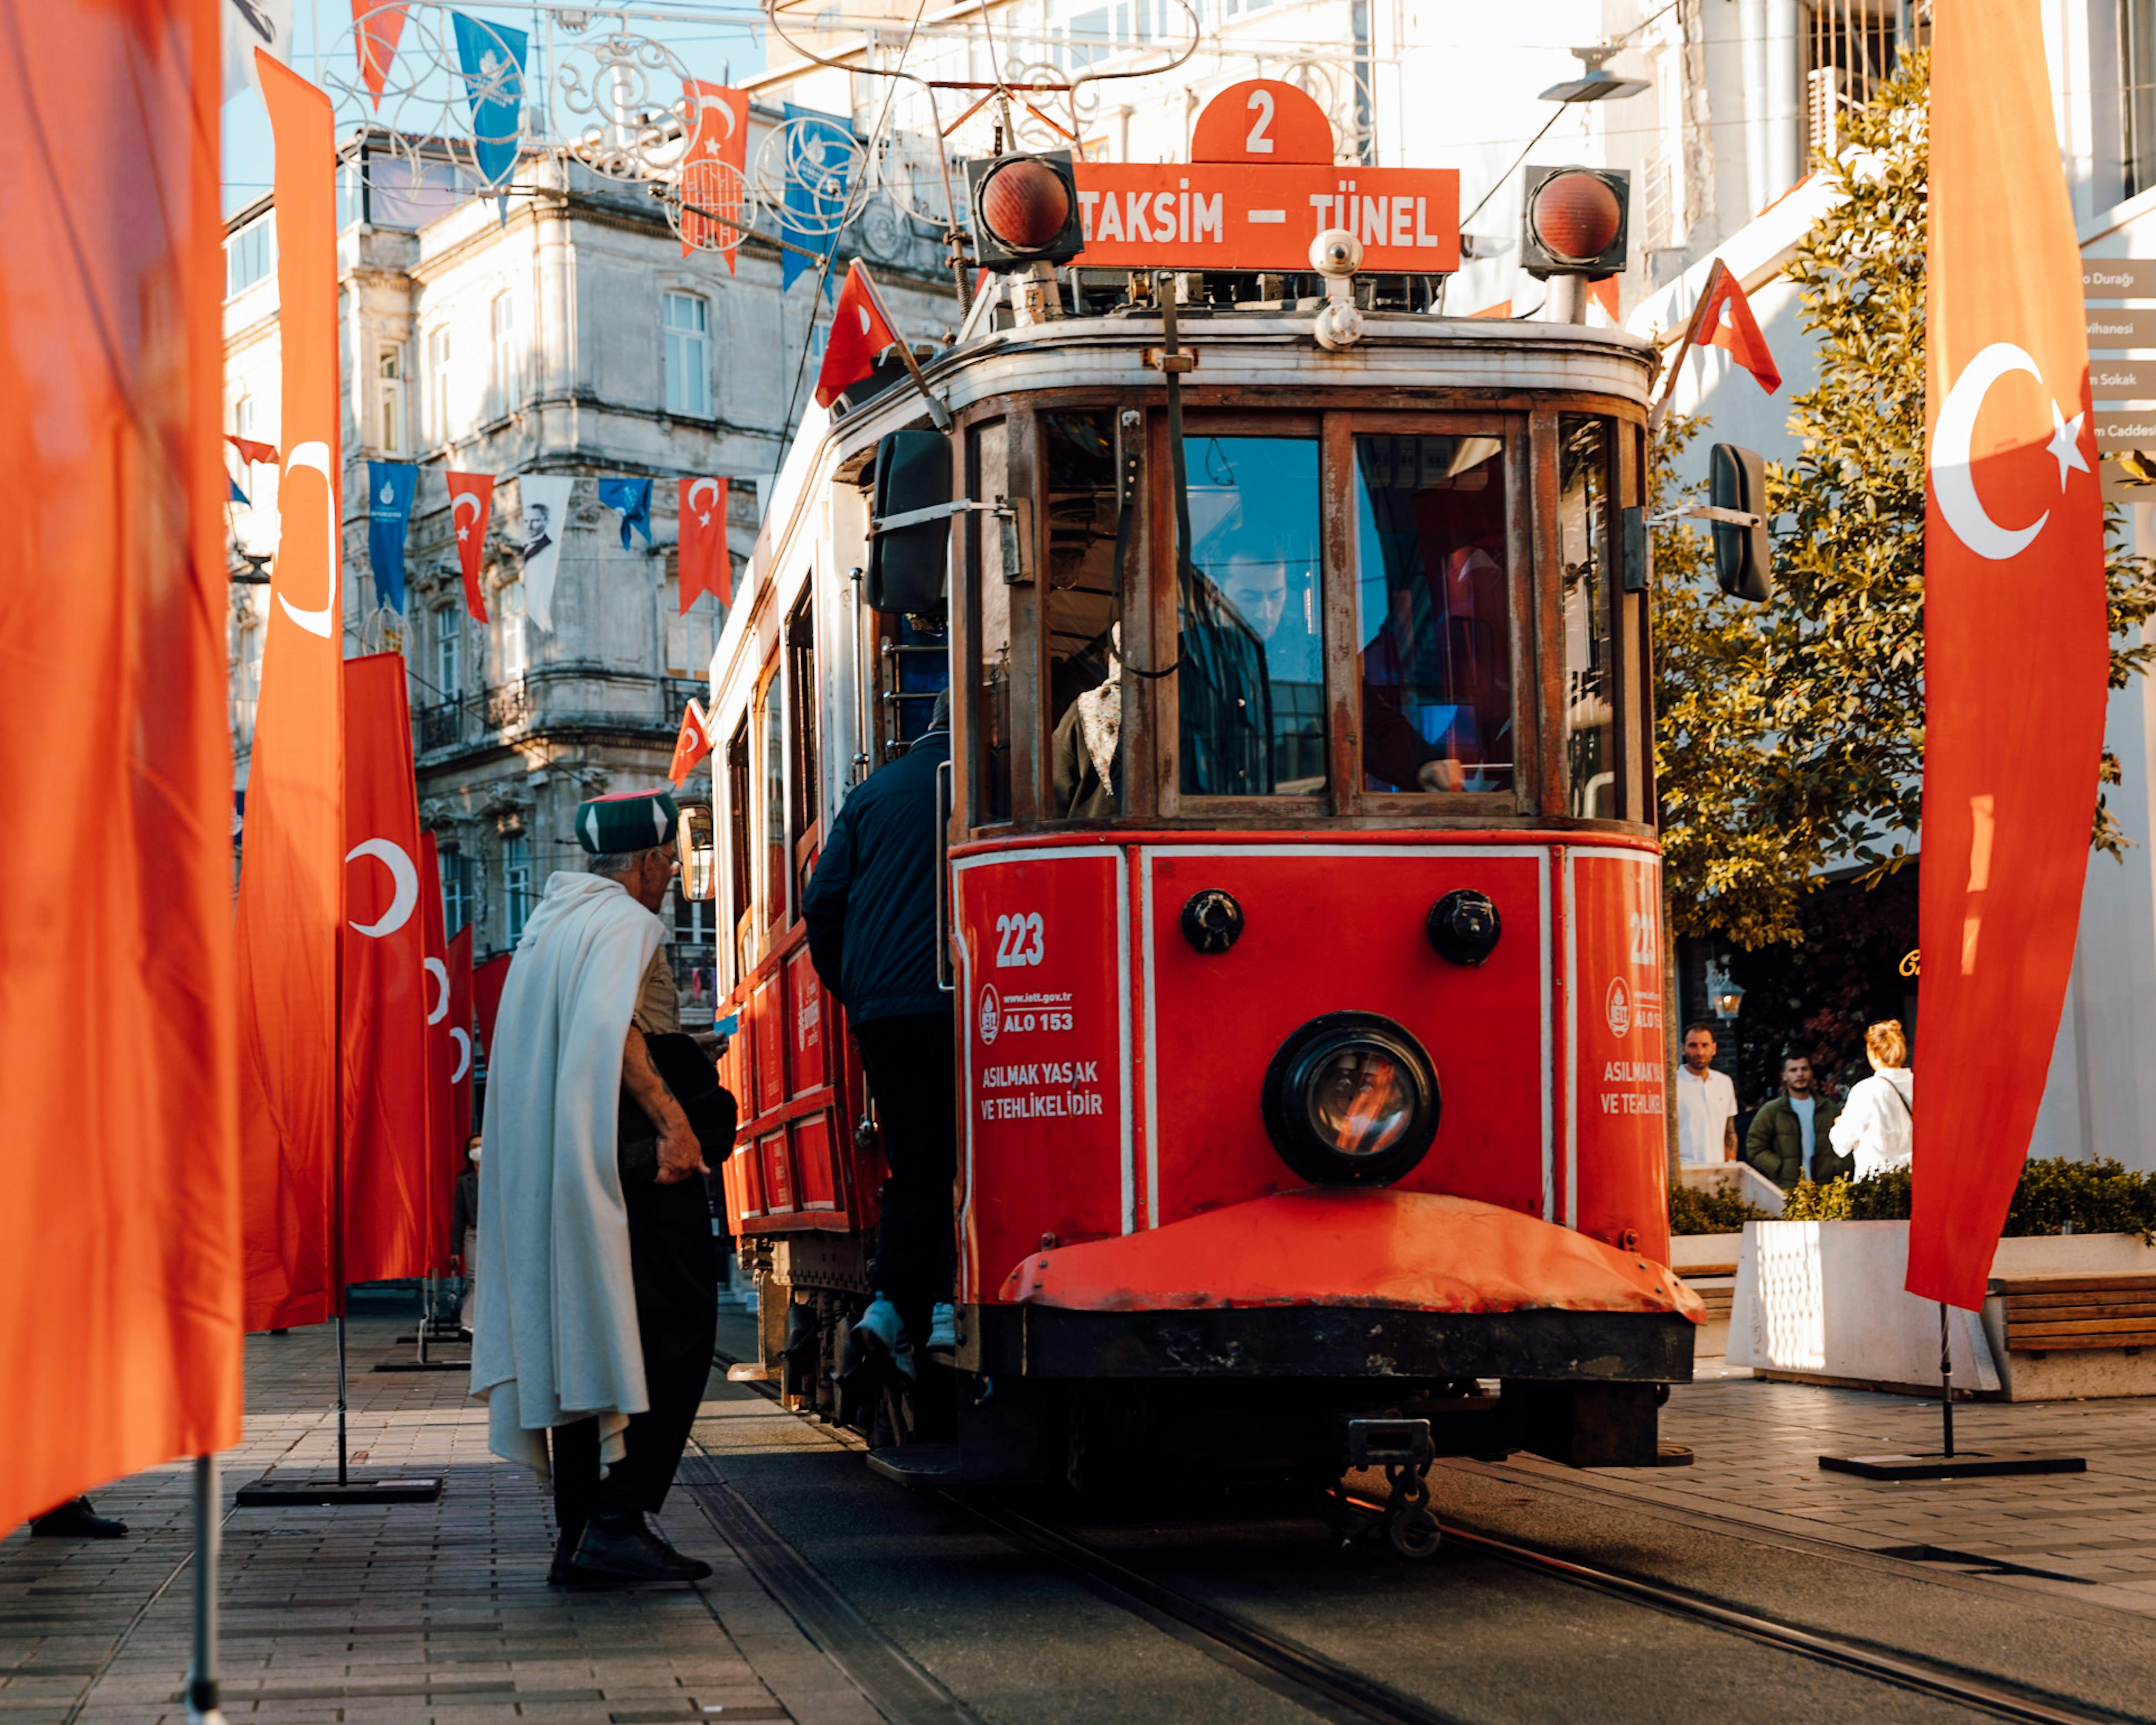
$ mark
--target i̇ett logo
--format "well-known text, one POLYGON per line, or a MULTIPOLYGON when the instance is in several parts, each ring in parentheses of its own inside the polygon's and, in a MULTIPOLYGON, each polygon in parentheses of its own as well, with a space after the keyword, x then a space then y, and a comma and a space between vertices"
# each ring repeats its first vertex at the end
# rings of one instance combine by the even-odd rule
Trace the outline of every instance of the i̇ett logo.
POLYGON ((992 1044, 996 1039, 1000 1028, 1000 1004, 997 993, 992 985, 983 985, 979 1003, 978 1035, 983 1045, 992 1044))
POLYGON ((1620 977, 1611 981, 1606 998, 1605 1009, 1608 1026, 1612 1035, 1621 1039, 1628 1034, 1632 1024, 1632 1010, 1630 993, 1625 980, 1620 977))

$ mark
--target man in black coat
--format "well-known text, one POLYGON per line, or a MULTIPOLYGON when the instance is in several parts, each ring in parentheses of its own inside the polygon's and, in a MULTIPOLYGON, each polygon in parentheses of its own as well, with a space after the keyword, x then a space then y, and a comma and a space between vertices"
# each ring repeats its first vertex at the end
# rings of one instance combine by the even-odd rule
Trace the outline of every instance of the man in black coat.
POLYGON ((947 692, 938 696, 927 731, 902 757, 886 764, 850 793, 825 838, 802 904, 812 961, 824 984, 844 1006, 876 1106, 889 1175, 881 1189, 875 1282, 878 1296, 855 1333, 865 1346, 886 1354, 901 1376, 911 1378, 914 1342, 941 1339, 932 1332, 936 1307, 950 1300, 956 1266, 952 1196, 957 1166, 954 998, 937 986, 936 960, 937 769, 951 754, 947 692))

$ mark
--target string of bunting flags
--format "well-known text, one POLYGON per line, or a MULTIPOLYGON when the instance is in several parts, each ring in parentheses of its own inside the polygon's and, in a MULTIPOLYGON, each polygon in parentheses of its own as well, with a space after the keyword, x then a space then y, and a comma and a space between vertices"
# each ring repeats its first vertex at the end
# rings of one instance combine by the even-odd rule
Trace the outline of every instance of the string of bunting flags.
MULTIPOLYGON (((732 601, 732 566, 726 531, 731 480, 721 475, 695 475, 676 480, 679 615, 707 593, 725 607, 732 601)), ((378 603, 402 614, 406 609, 406 546, 422 468, 413 462, 367 461, 368 553, 378 603)), ((519 475, 521 536, 515 541, 526 593, 526 613, 542 628, 551 628, 551 603, 557 565, 577 475, 519 475)), ((444 471, 467 613, 481 624, 490 622, 480 578, 496 480, 491 475, 444 471)), ((630 550, 638 534, 648 547, 656 546, 652 515, 654 479, 642 476, 597 477, 598 501, 619 515, 622 547, 630 550)), ((274 445, 228 434, 246 463, 278 466, 281 457, 274 445)), ((249 499, 236 477, 228 474, 228 501, 248 506, 249 499)))

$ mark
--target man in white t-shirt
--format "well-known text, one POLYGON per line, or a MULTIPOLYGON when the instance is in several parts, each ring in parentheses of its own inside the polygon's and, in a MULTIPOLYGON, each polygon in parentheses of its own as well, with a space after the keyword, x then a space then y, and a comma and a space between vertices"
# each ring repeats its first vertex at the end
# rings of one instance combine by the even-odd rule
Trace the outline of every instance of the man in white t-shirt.
POLYGON ((1717 1045, 1711 1026, 1697 1022, 1686 1028, 1682 1045, 1682 1062, 1676 1079, 1680 1163, 1685 1166, 1704 1165, 1737 1159, 1737 1144, 1734 1122, 1738 1109, 1733 1084, 1728 1076, 1712 1067, 1717 1045))

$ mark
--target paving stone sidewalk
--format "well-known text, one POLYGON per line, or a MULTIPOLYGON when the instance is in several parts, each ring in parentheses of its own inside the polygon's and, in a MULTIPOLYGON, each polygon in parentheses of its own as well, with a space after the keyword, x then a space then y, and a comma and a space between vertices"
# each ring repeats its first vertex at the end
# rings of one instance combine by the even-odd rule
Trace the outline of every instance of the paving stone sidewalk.
MULTIPOLYGON (((446 1476, 435 1505, 231 1511, 223 1527, 222 1674, 228 1718, 400 1725, 482 1725, 509 1718, 594 1725, 696 1719, 798 1721, 803 1725, 872 1725, 880 1716, 753 1577, 689 1492, 676 1489, 660 1521, 670 1539, 716 1567, 701 1587, 621 1594, 557 1594, 543 1582, 554 1536, 547 1502, 531 1473, 489 1456, 483 1409, 466 1400, 464 1373, 375 1373, 376 1361, 411 1355, 393 1342, 413 1321, 367 1316, 351 1322, 350 1428, 357 1474, 425 1471, 446 1476)), ((95 1492, 97 1507, 130 1523, 131 1537, 115 1543, 33 1540, 20 1528, 0 1540, 0 1725, 178 1725, 191 1636, 190 1470, 174 1463, 95 1492)), ((267 1471, 334 1471, 334 1334, 327 1326, 249 1340, 244 1441, 223 1460, 225 1494, 267 1471)))
POLYGON ((1957 1450, 2025 1450, 2087 1457, 2086 1474, 1897 1483, 1867 1481, 1820 1469, 1820 1455, 1936 1451, 1940 1440, 1940 1408, 1936 1400, 1731 1376, 1676 1388, 1663 1415, 1662 1436, 1695 1450, 1695 1466, 1680 1469, 1574 1471, 1517 1457, 1507 1470, 1553 1482, 1584 1483, 1681 1512, 1712 1516, 1869 1551, 1907 1555, 2009 1585, 2156 1615, 2156 1400, 2119 1399, 2026 1404, 1958 1403, 1954 1412, 1957 1450))

